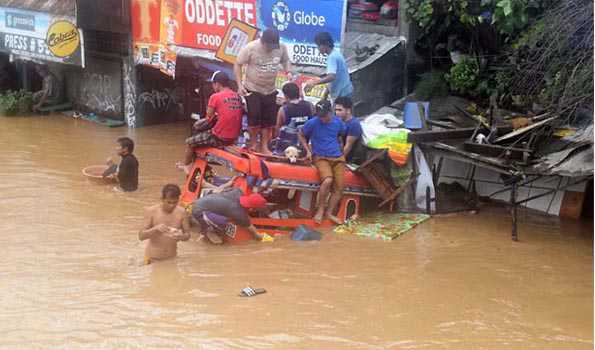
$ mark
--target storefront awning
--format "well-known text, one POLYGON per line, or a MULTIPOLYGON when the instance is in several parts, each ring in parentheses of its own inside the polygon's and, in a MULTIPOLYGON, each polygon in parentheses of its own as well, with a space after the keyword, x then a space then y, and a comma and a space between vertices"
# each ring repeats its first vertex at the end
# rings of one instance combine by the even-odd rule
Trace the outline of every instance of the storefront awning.
POLYGON ((76 17, 76 0, 0 0, 0 7, 16 8, 26 10, 49 13, 55 15, 76 17))

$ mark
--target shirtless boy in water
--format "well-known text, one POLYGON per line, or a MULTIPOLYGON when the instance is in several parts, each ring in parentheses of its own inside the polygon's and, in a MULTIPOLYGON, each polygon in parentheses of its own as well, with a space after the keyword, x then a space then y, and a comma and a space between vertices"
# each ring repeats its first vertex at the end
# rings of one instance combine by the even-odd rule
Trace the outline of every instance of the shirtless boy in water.
POLYGON ((177 253, 177 241, 187 241, 190 237, 190 228, 189 217, 186 211, 178 205, 181 192, 179 186, 172 184, 166 184, 162 190, 162 202, 148 208, 146 212, 143 227, 139 233, 139 240, 143 241, 148 239, 145 249, 145 263, 149 264, 153 261, 175 257, 177 253))

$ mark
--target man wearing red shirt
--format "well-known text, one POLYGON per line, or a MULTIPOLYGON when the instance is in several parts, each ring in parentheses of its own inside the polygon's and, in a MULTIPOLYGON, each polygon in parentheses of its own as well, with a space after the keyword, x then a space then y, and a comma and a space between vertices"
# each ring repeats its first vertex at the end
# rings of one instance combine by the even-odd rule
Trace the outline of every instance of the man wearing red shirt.
POLYGON ((226 73, 216 70, 209 81, 213 84, 212 85, 214 92, 210 97, 207 109, 207 115, 205 119, 198 120, 193 127, 193 135, 185 140, 188 145, 184 164, 187 166, 194 160, 194 147, 220 147, 234 144, 241 131, 243 111, 243 106, 240 96, 230 88, 230 80, 226 73))

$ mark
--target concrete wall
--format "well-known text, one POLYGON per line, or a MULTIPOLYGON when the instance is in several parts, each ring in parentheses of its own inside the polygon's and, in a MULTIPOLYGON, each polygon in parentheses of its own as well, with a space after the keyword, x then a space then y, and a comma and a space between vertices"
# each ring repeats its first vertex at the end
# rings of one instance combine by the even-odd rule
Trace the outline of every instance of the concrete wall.
POLYGON ((76 110, 86 113, 94 113, 101 116, 119 120, 124 120, 124 112, 122 86, 122 61, 117 59, 109 60, 91 57, 87 57, 87 65, 85 69, 81 69, 75 67, 67 69, 65 74, 67 95, 69 99, 73 104, 76 110))
POLYGON ((350 75, 354 86, 354 90, 355 114, 359 116, 365 115, 377 110, 383 106, 390 104, 394 101, 404 96, 405 78, 405 72, 404 68, 405 58, 405 47, 400 44, 376 61, 368 66, 350 75))
POLYGON ((140 126, 172 122, 184 119, 185 115, 185 106, 184 108, 185 97, 176 81, 154 68, 140 65, 136 67, 137 71, 136 112, 136 126, 140 126))

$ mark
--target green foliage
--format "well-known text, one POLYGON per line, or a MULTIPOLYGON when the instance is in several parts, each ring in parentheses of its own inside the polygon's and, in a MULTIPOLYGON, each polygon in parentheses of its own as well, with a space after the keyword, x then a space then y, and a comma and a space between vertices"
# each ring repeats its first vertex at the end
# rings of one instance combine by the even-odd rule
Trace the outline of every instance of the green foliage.
POLYGON ((505 36, 515 36, 526 27, 554 1, 550 0, 483 0, 479 1, 459 0, 406 0, 408 17, 419 26, 422 32, 422 37, 449 30, 457 23, 470 30, 482 23, 489 21, 499 33, 505 36))
POLYGON ((545 32, 547 29, 544 24, 544 20, 539 20, 530 27, 525 31, 521 33, 515 41, 511 45, 513 49, 517 50, 523 48, 527 48, 532 49, 536 48, 541 37, 543 37, 545 32))
POLYGON ((0 114, 7 116, 12 116, 20 114, 25 114, 31 112, 31 108, 33 103, 32 93, 24 90, 20 90, 18 91, 8 91, 0 95, 0 114))
POLYGON ((478 89, 480 84, 479 67, 477 61, 469 58, 465 58, 460 62, 452 66, 448 74, 445 75, 446 81, 449 83, 451 90, 460 94, 474 96, 479 93, 478 89))
POLYGON ((426 31, 430 26, 433 17, 434 9, 432 4, 432 0, 408 0, 407 13, 409 18, 413 20, 422 30, 426 31))
POLYGON ((501 71, 496 77, 497 86, 501 96, 516 105, 535 102, 547 109, 554 110, 558 113, 570 115, 577 107, 592 106, 593 102, 593 0, 560 0, 558 4, 544 13, 544 15, 519 36, 512 44, 506 60, 502 65, 501 71))
POLYGON ((543 1, 519 0, 498 0, 496 1, 490 1, 495 3, 495 7, 493 10, 493 15, 492 24, 494 24, 500 33, 510 36, 517 34, 529 24, 530 16, 530 12, 538 12, 543 9, 543 1))
POLYGON ((432 72, 428 72, 420 75, 420 80, 417 84, 415 88, 415 94, 418 99, 423 100, 429 100, 434 97, 446 96, 449 92, 449 88, 447 83, 444 77, 444 72, 434 71, 432 72))

